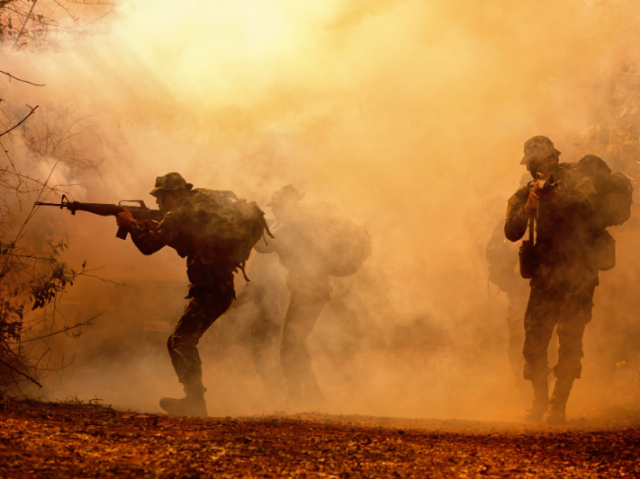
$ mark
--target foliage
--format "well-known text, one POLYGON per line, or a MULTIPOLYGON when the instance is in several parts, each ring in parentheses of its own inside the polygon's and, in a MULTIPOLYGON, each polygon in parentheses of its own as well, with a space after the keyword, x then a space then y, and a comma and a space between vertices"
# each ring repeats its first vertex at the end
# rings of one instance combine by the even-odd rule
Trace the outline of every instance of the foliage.
POLYGON ((588 153, 603 157, 614 171, 620 171, 635 179, 640 175, 640 56, 634 46, 638 35, 637 31, 640 8, 636 2, 603 0, 596 0, 592 2, 590 14, 600 18, 606 18, 615 30, 626 38, 626 45, 618 45, 614 53, 618 61, 611 70, 603 72, 602 76, 594 82, 597 100, 591 102, 591 124, 582 134, 580 142, 576 144, 578 158, 588 153))
POLYGON ((17 172, 6 169, 0 172, 1 209, 0 220, 0 298, 0 387, 19 385, 23 381, 37 382, 41 371, 30 357, 31 343, 35 337, 46 342, 56 330, 56 303, 76 278, 85 272, 85 264, 78 270, 71 267, 61 260, 61 255, 67 248, 67 243, 55 227, 31 225, 34 209, 22 213, 16 207, 17 199, 26 204, 34 194, 38 197, 47 191, 55 193, 55 189, 35 180, 21 178, 17 172), (14 194, 6 197, 9 190, 14 194))
POLYGON ((635 179, 640 173, 640 72, 628 71, 624 74, 632 77, 621 79, 619 74, 614 75, 611 80, 612 86, 604 111, 597 117, 597 122, 587 128, 583 133, 581 141, 576 144, 578 157, 588 154, 594 154, 605 158, 614 170, 620 170, 635 179))
POLYGON ((36 2, 25 0, 0 0, 0 41, 4 43, 10 41, 16 46, 24 36, 23 42, 27 40, 34 44, 39 45, 44 41, 47 30, 48 23, 42 14, 33 14, 32 8, 36 2), (25 21, 28 17, 31 21, 30 25, 25 21))
MULTIPOLYGON (((61 327, 56 324, 57 303, 78 277, 86 273, 85 263, 79 268, 72 268, 61 259, 68 245, 62 226, 48 219, 32 222, 35 211, 34 202, 63 193, 58 186, 50 184, 52 172, 63 162, 70 176, 87 171, 96 171, 105 158, 96 158, 91 152, 101 148, 100 138, 92 131, 88 118, 75 118, 68 109, 30 107, 30 113, 5 98, 0 102, 0 147, 7 166, 0 170, 0 391, 22 394, 24 383, 40 385, 39 378, 47 371, 61 366, 51 359, 50 339, 57 334, 79 335, 80 327, 90 324, 92 318, 74 325, 61 327), (36 177, 48 168, 48 177, 42 181, 36 177)), ((48 31, 82 25, 80 19, 90 7, 101 7, 100 14, 107 12, 111 4, 102 1, 70 2, 59 0, 0 0, 0 48, 44 48, 48 31)), ((43 85, 14 77, 11 73, 2 71, 6 81, 16 80, 38 87, 43 85)))
POLYGON ((48 40, 48 34, 53 30, 76 28, 89 25, 109 13, 114 4, 106 0, 0 0, 0 44, 8 44, 17 49, 28 47, 43 47, 48 40), (82 23, 84 18, 90 18, 89 23, 82 23))

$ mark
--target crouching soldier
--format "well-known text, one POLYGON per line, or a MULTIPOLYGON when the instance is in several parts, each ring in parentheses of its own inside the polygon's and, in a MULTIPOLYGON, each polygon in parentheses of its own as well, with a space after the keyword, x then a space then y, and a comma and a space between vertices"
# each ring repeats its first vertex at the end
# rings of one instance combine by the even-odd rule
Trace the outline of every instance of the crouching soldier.
POLYGON ((169 354, 180 383, 184 386, 185 397, 180 399, 164 398, 160 400, 161 408, 171 414, 207 416, 205 389, 202 379, 202 366, 197 346, 200 339, 207 330, 229 307, 235 298, 234 285, 234 272, 242 268, 251 250, 266 228, 263 212, 254 204, 239 199, 231 191, 216 191, 205 189, 193 189, 193 185, 186 182, 180 174, 174 172, 157 178, 154 188, 151 192, 165 217, 158 223, 150 221, 136 221, 130 212, 123 207, 117 218, 118 226, 127 228, 136 247, 145 255, 153 254, 165 246, 173 247, 181 257, 186 258, 190 287, 188 296, 189 302, 168 340, 169 354))

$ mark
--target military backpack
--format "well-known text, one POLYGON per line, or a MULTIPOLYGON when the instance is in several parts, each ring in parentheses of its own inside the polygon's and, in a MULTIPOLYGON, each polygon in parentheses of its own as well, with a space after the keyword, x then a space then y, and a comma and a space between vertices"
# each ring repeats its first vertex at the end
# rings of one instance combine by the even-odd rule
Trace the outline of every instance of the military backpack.
POLYGON ((615 252, 615 240, 606 229, 607 227, 621 225, 629 219, 631 214, 633 187, 628 177, 622 173, 618 172, 614 173, 603 159, 594 155, 587 155, 572 165, 573 174, 579 177, 586 177, 590 179, 597 193, 593 222, 592 236, 588 242, 590 249, 590 256, 596 268, 604 272, 611 269, 616 265, 615 252))
POLYGON ((598 227, 605 228, 611 226, 621 225, 629 219, 631 214, 633 187, 628 177, 620 172, 613 173, 605 161, 597 156, 593 155, 587 155, 573 165, 572 169, 574 174, 587 177, 591 180, 598 195, 595 214, 595 223, 598 227))
POLYGON ((196 209, 198 218, 197 222, 199 226, 197 234, 199 238, 197 242, 199 256, 205 261, 217 261, 221 258, 225 258, 229 263, 241 269, 244 275, 244 267, 255 244, 266 234, 273 238, 265 220, 264 213, 255 202, 248 202, 243 199, 239 199, 233 192, 198 189, 196 192, 206 195, 206 199, 200 200, 196 209))

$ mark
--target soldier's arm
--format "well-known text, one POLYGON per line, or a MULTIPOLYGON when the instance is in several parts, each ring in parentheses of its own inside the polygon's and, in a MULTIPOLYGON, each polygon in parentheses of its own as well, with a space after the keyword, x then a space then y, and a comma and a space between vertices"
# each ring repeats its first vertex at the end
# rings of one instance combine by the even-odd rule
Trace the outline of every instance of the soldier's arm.
POLYGON ((268 254, 272 253, 276 251, 276 248, 274 244, 274 240, 269 240, 267 243, 263 240, 259 240, 254 247, 255 250, 259 253, 264 254, 268 254))
MULTIPOLYGON (((274 242, 274 238, 268 239, 263 234, 263 239, 258 241, 254 247, 256 251, 262 254, 268 254, 272 253, 277 252, 277 247, 278 243, 274 242)), ((282 227, 282 223, 278 221, 271 219, 266 219, 267 223, 271 232, 277 234, 278 230, 282 227)))
POLYGON ((130 234, 133 241, 137 248, 145 255, 150 255, 158 251, 171 242, 175 237, 177 233, 176 220, 175 215, 170 212, 165 215, 161 222, 153 229, 137 222, 131 223, 129 227, 130 234))
POLYGON ((524 209, 528 196, 528 187, 526 186, 519 190, 509 199, 508 204, 506 219, 504 230, 505 235, 507 239, 513 242, 520 240, 523 237, 527 227, 530 215, 525 212, 524 209))

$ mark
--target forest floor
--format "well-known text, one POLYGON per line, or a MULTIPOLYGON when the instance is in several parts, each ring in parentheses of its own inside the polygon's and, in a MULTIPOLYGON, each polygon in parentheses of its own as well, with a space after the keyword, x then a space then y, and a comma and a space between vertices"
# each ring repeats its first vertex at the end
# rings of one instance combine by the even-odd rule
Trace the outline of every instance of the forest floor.
POLYGON ((252 417, 200 418, 132 413, 92 404, 3 400, 0 404, 0 478, 111 477, 188 478, 214 477, 537 477, 640 477, 640 417, 572 421, 564 426, 531 425, 515 423, 386 418, 359 416, 331 416, 317 413, 252 417))

